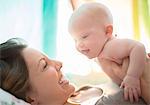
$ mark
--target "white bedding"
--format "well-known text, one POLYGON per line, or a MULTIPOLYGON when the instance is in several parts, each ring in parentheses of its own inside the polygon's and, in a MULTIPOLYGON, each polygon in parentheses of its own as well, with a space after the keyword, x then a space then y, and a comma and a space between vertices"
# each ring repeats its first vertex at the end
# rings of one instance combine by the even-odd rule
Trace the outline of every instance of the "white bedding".
POLYGON ((18 99, 9 93, 5 91, 0 88, 0 105, 31 105, 27 103, 22 100, 18 99))

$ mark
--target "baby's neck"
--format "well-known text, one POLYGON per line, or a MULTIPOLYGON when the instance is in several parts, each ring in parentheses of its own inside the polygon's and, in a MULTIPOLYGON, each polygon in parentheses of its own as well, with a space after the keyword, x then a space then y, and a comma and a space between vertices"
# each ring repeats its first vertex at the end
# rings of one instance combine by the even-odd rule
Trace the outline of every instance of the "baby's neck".
POLYGON ((113 36, 110 38, 106 39, 105 43, 104 44, 97 57, 99 57, 103 51, 108 42, 116 38, 113 36))

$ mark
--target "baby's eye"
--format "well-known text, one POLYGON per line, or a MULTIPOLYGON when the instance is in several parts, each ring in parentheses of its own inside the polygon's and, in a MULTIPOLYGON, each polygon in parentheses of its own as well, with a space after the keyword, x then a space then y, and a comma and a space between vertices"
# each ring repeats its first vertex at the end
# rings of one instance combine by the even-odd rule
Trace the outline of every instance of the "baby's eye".
POLYGON ((86 35, 82 37, 84 39, 88 37, 88 35, 86 35))

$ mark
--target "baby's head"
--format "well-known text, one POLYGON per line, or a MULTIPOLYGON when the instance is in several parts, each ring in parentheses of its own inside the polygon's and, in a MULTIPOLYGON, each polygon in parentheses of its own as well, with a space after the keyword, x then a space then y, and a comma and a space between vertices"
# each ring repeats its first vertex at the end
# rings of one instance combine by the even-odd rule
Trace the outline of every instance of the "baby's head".
POLYGON ((112 24, 113 24, 112 16, 108 8, 102 4, 93 2, 91 3, 86 3, 82 5, 76 10, 73 13, 69 21, 69 26, 68 28, 69 32, 75 41, 76 47, 78 51, 85 55, 89 58, 94 58, 98 56, 102 51, 104 46, 108 39, 112 36, 113 28, 112 24))
POLYGON ((113 22, 113 21, 111 13, 108 8, 104 5, 99 3, 93 2, 89 3, 86 3, 82 5, 77 9, 74 11, 69 21, 69 28, 71 28, 71 26, 75 25, 76 22, 82 22, 82 23, 86 21, 87 23, 87 21, 91 22, 95 24, 98 23, 100 25, 109 25, 111 24, 112 26, 113 22))

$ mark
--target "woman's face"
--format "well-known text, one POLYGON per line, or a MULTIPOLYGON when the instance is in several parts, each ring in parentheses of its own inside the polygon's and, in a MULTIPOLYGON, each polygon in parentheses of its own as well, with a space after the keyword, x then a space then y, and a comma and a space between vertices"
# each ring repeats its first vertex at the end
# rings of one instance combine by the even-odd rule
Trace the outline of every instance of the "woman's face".
POLYGON ((25 48, 22 53, 25 59, 29 72, 29 78, 31 86, 31 91, 26 95, 32 100, 31 103, 31 104, 35 105, 33 104, 53 105, 61 105, 66 102, 66 101, 70 95, 74 92, 75 89, 73 85, 69 84, 69 81, 64 78, 62 73, 61 71, 62 63, 60 62, 48 59, 47 57, 38 51, 34 49, 30 48, 25 48))

